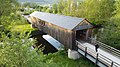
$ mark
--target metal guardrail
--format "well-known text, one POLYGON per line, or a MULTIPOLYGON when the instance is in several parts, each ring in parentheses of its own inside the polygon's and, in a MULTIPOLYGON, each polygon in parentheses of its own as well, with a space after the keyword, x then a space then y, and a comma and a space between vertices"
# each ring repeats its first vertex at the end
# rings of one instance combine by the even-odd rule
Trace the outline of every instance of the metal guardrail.
POLYGON ((103 43, 92 38, 88 38, 88 41, 92 44, 96 45, 97 43, 100 47, 100 48, 105 50, 115 55, 116 56, 120 57, 120 50, 118 50, 114 48, 103 43))
POLYGON ((83 46, 80 42, 76 40, 76 44, 80 50, 81 49, 83 52, 84 50, 85 56, 88 54, 95 58, 96 60, 96 65, 98 61, 99 61, 108 66, 109 67, 120 67, 120 64, 117 63, 108 58, 103 55, 99 53, 96 53, 93 49, 83 46))

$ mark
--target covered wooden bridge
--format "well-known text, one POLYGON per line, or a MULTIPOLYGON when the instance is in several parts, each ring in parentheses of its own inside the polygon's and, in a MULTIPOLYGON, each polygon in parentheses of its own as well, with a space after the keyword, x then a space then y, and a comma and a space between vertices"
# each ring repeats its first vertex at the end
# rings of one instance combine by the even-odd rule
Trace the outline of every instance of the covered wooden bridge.
POLYGON ((87 40, 90 35, 91 37, 91 32, 93 27, 90 23, 89 21, 88 21, 84 18, 80 18, 67 16, 55 14, 53 14, 42 12, 36 12, 38 11, 34 12, 31 14, 30 13, 31 22, 32 26, 37 28, 42 31, 48 34, 63 44, 66 48, 73 49, 75 48, 75 45, 76 39, 81 40, 87 40))
POLYGON ((77 51, 84 56, 96 64, 101 67, 120 67, 120 51, 114 48, 104 44, 105 43, 102 43, 91 38, 89 38, 91 35, 93 27, 93 25, 91 25, 91 23, 84 18, 80 18, 67 16, 55 14, 53 14, 42 12, 36 12, 38 11, 31 13, 29 19, 27 19, 31 22, 32 26, 33 27, 37 28, 41 31, 45 33, 46 33, 54 38, 64 45, 65 47, 69 49, 73 49, 75 50, 77 46, 77 51), (95 52, 94 47, 95 44, 99 44, 100 46, 100 47, 98 51, 99 52, 95 52), (90 41, 89 43, 84 41, 87 41, 85 40, 90 41))

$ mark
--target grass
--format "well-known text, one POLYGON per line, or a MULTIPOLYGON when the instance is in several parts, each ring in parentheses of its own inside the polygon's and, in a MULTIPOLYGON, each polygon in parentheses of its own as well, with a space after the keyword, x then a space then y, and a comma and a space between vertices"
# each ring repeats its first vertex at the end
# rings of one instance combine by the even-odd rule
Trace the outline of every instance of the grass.
MULTIPOLYGON (((46 60, 45 58, 46 64, 52 62, 53 63, 57 63, 55 64, 58 65, 60 67, 96 67, 95 64, 90 61, 84 57, 82 57, 78 60, 74 60, 70 59, 67 57, 67 53, 64 51, 59 51, 57 52, 52 54, 48 54, 48 56, 46 56, 46 60)), ((56 67, 57 67, 57 66, 56 66, 56 67)))
POLYGON ((35 30, 34 28, 31 28, 30 24, 23 24, 25 25, 21 25, 9 26, 10 27, 10 31, 13 32, 21 32, 19 33, 23 32, 27 32, 35 30))

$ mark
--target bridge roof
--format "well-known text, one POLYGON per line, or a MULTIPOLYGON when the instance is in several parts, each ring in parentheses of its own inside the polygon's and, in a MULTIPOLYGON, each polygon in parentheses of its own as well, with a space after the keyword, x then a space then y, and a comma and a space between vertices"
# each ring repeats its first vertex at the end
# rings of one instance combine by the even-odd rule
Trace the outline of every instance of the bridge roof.
POLYGON ((34 12, 31 14, 29 15, 35 17, 42 20, 53 24, 61 27, 67 29, 71 30, 75 28, 78 24, 84 20, 86 18, 80 18, 68 16, 61 15, 48 13, 35 11, 36 12, 34 12))

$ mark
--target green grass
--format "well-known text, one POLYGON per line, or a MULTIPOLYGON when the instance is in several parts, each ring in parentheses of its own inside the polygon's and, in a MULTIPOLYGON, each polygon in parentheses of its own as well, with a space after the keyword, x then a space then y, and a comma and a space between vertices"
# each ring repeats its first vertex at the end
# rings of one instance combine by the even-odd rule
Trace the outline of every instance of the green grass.
MULTIPOLYGON (((46 56, 46 60, 45 58, 46 64, 53 63, 54 63, 54 65, 58 65, 55 67, 59 66, 57 67, 96 67, 95 64, 90 61, 84 57, 82 57, 78 60, 74 60, 70 59, 67 57, 67 53, 64 51, 59 51, 57 52, 52 54, 48 54, 48 56, 46 56)), ((54 67, 55 66, 53 66, 53 67, 54 67)))
POLYGON ((25 25, 21 25, 9 26, 10 27, 10 31, 13 32, 21 32, 19 33, 23 32, 27 32, 35 30, 34 28, 31 28, 30 24, 23 24, 25 25))

